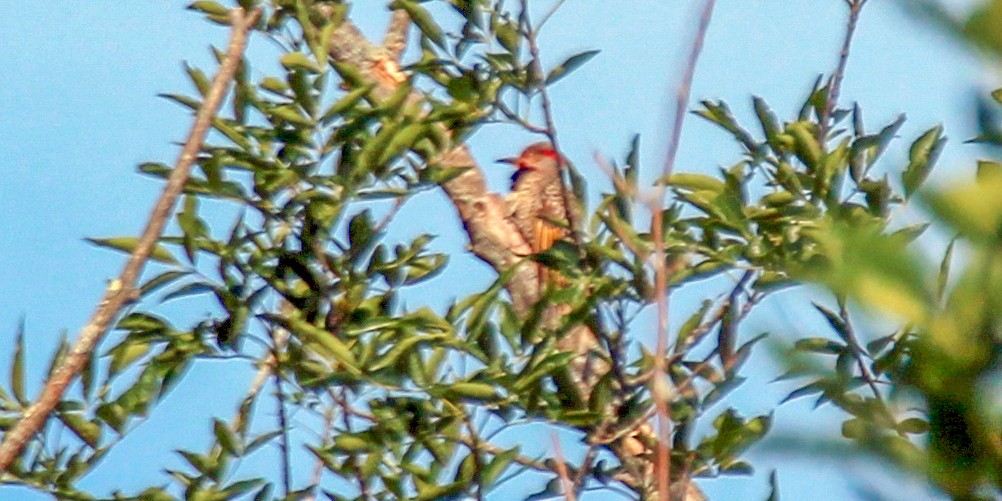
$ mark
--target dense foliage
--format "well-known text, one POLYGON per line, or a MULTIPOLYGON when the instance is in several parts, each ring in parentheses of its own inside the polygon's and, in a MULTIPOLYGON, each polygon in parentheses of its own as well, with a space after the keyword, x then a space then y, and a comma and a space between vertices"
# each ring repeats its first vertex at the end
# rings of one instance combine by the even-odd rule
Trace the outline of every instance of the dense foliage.
MULTIPOLYGON (((392 47, 341 46, 350 17, 347 3, 318 0, 239 1, 241 6, 265 11, 254 36, 270 38, 282 50, 279 73, 254 79, 247 59, 237 73, 227 111, 219 115, 187 186, 173 233, 163 237, 137 300, 117 322, 116 333, 4 479, 69 499, 92 499, 76 483, 148 415, 194 362, 214 358, 244 358, 262 373, 231 421, 213 421, 215 442, 205 451, 180 451, 189 467, 170 473, 170 484, 127 495, 150 499, 229 499, 244 495, 260 499, 435 499, 484 498, 507 481, 535 470, 536 499, 573 496, 567 491, 606 490, 653 500, 661 471, 679 486, 699 478, 752 472, 742 453, 770 431, 771 415, 745 417, 725 399, 743 380, 742 365, 764 336, 738 332, 742 321, 770 292, 811 282, 832 291, 832 301, 814 306, 831 327, 830 336, 796 339, 781 377, 804 380, 787 400, 811 396, 846 412, 841 434, 850 442, 928 480, 955 499, 989 498, 1002 492, 1002 431, 997 403, 988 389, 996 384, 1002 302, 1002 163, 979 162, 977 180, 934 190, 920 189, 947 141, 939 125, 909 141, 907 165, 893 165, 881 159, 905 120, 874 126, 864 123, 862 107, 835 103, 838 78, 818 78, 797 116, 778 117, 764 100, 752 97, 756 123, 740 124, 724 102, 702 101, 694 112, 734 140, 740 159, 715 175, 669 172, 650 187, 638 185, 640 138, 633 139, 624 158, 605 165, 615 190, 586 205, 573 237, 538 255, 521 255, 507 268, 478 253, 498 271, 496 283, 439 311, 407 290, 438 275, 453 256, 430 250, 433 233, 398 242, 385 236, 400 207, 422 191, 443 189, 459 205, 457 187, 480 169, 449 158, 485 122, 502 122, 554 138, 552 126, 531 121, 552 83, 572 76, 595 52, 582 52, 553 68, 540 68, 535 25, 524 3, 483 0, 437 2, 391 1, 420 30, 420 45, 406 51, 404 68, 395 67, 392 47), (678 291, 696 289, 713 276, 729 282, 727 293, 708 296, 696 311, 671 311, 687 320, 675 332, 662 332, 663 350, 637 343, 636 333, 653 329, 640 315, 678 291), (546 437, 552 429, 571 430, 587 452, 530 457, 494 438, 520 426, 546 437), (941 263, 929 263, 909 246, 929 225, 897 226, 893 217, 917 199, 952 240, 941 263), (183 326, 156 312, 159 301, 204 296, 218 302, 218 316, 183 326), (279 410, 312 417, 313 432, 254 423, 261 399, 277 399, 279 410), (287 459, 261 478, 233 470, 234 462, 276 442, 287 459), (562 286, 516 293, 518 270, 537 264, 559 271, 562 286), (884 315, 899 327, 883 333, 860 330, 849 313, 857 307, 884 315), (208 203, 236 208, 237 217, 226 227, 210 226, 204 214, 208 203), (313 456, 322 475, 290 474, 290 454, 313 456), (670 465, 659 465, 657 419, 668 421, 670 465), (374 67, 352 65, 352 49, 383 63, 384 81, 373 80, 374 67), (571 349, 561 340, 587 332, 586 349, 571 349), (664 205, 645 194, 667 190, 664 205), (667 285, 659 292, 657 273, 666 273, 667 285)), ((997 58, 997 27, 1002 3, 993 0, 964 23, 930 7, 926 12, 997 58)), ((0 400, 0 428, 7 429, 28 405, 22 334, 0 400)), ((997 121, 1002 90, 982 103, 980 143, 1002 146, 997 121)), ((202 69, 185 67, 198 93, 165 97, 197 111, 211 83, 202 69)), ((226 26, 231 6, 201 0, 189 7, 226 26)), ((584 201, 587 181, 570 168, 566 188, 584 201)), ((93 238, 97 245, 129 251, 135 238, 93 238)), ((172 166, 146 162, 139 171, 166 178, 172 166)))

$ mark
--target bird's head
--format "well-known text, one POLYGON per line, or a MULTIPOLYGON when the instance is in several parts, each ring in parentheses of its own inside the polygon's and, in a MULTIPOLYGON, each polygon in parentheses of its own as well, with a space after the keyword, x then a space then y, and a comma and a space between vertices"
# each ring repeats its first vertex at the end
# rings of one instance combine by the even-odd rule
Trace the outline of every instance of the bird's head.
POLYGON ((539 142, 531 145, 524 149, 518 157, 498 159, 498 162, 510 164, 516 167, 519 171, 528 170, 547 172, 557 172, 559 168, 559 155, 553 148, 549 142, 539 142))

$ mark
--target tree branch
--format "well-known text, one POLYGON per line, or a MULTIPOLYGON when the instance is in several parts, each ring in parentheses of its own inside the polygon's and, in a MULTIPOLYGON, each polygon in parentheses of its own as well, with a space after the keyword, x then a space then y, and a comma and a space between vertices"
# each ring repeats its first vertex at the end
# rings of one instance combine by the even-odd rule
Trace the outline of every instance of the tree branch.
POLYGON ((824 145, 827 134, 831 126, 830 122, 832 114, 840 96, 842 82, 844 78, 852 43, 857 25, 860 12, 868 0, 846 0, 849 10, 849 17, 847 22, 845 34, 836 69, 829 81, 827 98, 819 122, 819 141, 824 145))
POLYGON ((137 298, 135 285, 173 210, 176 200, 182 192, 189 175, 190 169, 196 158, 238 66, 247 42, 248 32, 261 15, 260 8, 247 14, 239 7, 231 11, 232 30, 226 57, 222 63, 203 104, 198 110, 195 121, 162 194, 153 208, 147 224, 119 277, 110 283, 89 322, 81 331, 78 340, 64 361, 48 380, 37 401, 29 407, 15 426, 5 434, 0 449, 0 471, 6 471, 30 439, 42 427, 69 385, 87 364, 96 346, 123 306, 137 298))
MULTIPOLYGON (((511 221, 507 217, 507 210, 503 198, 489 191, 482 172, 466 146, 460 143, 431 162, 447 168, 467 168, 462 174, 442 184, 442 188, 456 209, 470 240, 469 250, 500 273, 518 266, 507 287, 517 313, 525 314, 538 299, 539 293, 536 266, 519 266, 525 261, 523 257, 532 253, 531 248, 511 221)), ((353 65, 366 77, 378 85, 373 92, 378 99, 385 99, 406 79, 388 50, 374 45, 349 21, 345 21, 333 32, 330 47, 330 55, 336 62, 353 65)), ((418 93, 413 93, 408 99, 413 102, 423 99, 418 93)), ((324 13, 325 6, 317 6, 324 13)))
POLYGON ((398 63, 400 62, 402 55, 406 48, 408 35, 410 24, 410 18, 405 9, 398 9, 393 12, 389 26, 383 40, 383 47, 391 58, 398 63))
MULTIPOLYGON (((664 361, 668 344, 669 306, 668 280, 669 268, 667 264, 664 237, 663 207, 666 189, 664 183, 660 183, 650 204, 651 216, 651 233, 655 247, 655 288, 658 316, 658 331, 655 353, 657 374, 652 384, 652 391, 657 409, 657 485, 659 499, 669 499, 670 483, 670 447, 672 428, 670 412, 669 391, 658 391, 668 385, 662 379, 668 375, 664 361)), ((666 179, 673 171, 695 72, 715 6, 715 0, 705 0, 701 18, 693 40, 682 81, 678 87, 667 153, 662 169, 662 177, 666 179)))

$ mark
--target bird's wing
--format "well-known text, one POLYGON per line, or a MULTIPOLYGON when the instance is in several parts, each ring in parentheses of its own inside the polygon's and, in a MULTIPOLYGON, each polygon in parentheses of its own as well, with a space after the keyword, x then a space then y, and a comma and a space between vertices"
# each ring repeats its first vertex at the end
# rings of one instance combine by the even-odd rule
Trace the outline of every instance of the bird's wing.
POLYGON ((553 246, 554 243, 564 238, 567 234, 567 230, 551 223, 541 218, 537 218, 534 223, 533 234, 533 251, 538 253, 546 250, 553 246))

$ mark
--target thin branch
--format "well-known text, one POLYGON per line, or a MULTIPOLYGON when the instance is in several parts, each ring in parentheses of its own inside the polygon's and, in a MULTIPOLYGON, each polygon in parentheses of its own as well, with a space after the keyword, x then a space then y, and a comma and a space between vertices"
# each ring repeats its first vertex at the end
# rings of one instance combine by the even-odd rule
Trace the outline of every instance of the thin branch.
MULTIPOLYGON (((326 443, 327 437, 331 436, 334 426, 335 414, 335 410, 333 406, 325 406, 323 417, 324 427, 324 431, 321 437, 321 444, 326 443)), ((311 489, 320 485, 325 466, 324 461, 318 457, 315 463, 310 483, 311 489)), ((306 496, 306 501, 315 501, 316 497, 312 493, 306 496)))
POLYGON ((534 29, 534 31, 539 31, 560 8, 562 7, 566 0, 558 0, 543 16, 539 23, 534 29))
POLYGON ((469 413, 463 412, 463 418, 469 432, 469 436, 472 443, 469 447, 471 454, 473 454, 475 475, 474 480, 476 483, 476 497, 477 501, 485 501, 485 496, 484 484, 482 476, 484 469, 483 459, 480 454, 480 446, 481 440, 477 433, 477 429, 472 421, 469 413))
POLYGON ((845 0, 850 10, 845 34, 836 69, 828 82, 828 94, 819 122, 819 141, 825 145, 825 139, 832 124, 830 123, 832 114, 840 96, 841 86, 844 79, 849 56, 860 13, 868 0, 845 0))
MULTIPOLYGON (((666 261, 663 212, 662 208, 666 191, 663 182, 657 189, 657 195, 650 205, 652 216, 652 236, 655 246, 655 283, 658 314, 658 332, 655 358, 658 372, 653 383, 657 413, 657 486, 659 499, 669 499, 670 483, 670 455, 671 419, 667 391, 655 391, 666 384, 662 379, 667 375, 667 369, 664 365, 665 354, 668 343, 669 304, 668 283, 668 268, 666 261)), ((677 92, 672 128, 670 132, 668 149, 662 171, 662 177, 667 177, 672 173, 679 146, 683 126, 695 72, 715 6, 715 0, 706 0, 685 69, 684 75, 677 92)))
MULTIPOLYGON (((331 389, 327 392, 341 409, 343 424, 347 433, 352 433, 351 416, 356 415, 356 411, 350 407, 347 398, 347 389, 341 387, 339 396, 331 389)), ((370 499, 369 489, 366 476, 363 473, 358 458, 358 454, 351 452, 349 455, 349 463, 356 480, 359 485, 360 499, 370 499)))
MULTIPOLYGON (((272 373, 274 378, 275 390, 275 395, 278 407, 277 419, 279 428, 281 431, 280 447, 281 451, 281 470, 283 487, 285 496, 289 496, 292 488, 291 479, 291 452, 289 442, 289 422, 287 416, 284 393, 281 374, 276 369, 280 356, 279 352, 280 348, 280 344, 278 341, 280 334, 277 333, 272 337, 276 339, 275 344, 275 348, 270 357, 272 373)), ((261 369, 263 370, 268 366, 267 364, 261 369)))
POLYGON ((865 352, 860 344, 850 321, 848 309, 846 303, 840 299, 839 303, 840 309, 839 314, 845 323, 846 328, 844 333, 846 340, 856 359, 859 370, 863 379, 871 389, 878 402, 885 406, 883 396, 876 385, 877 379, 873 373, 865 362, 864 357, 865 352))
POLYGON ((147 224, 119 277, 110 283, 89 322, 81 331, 78 340, 64 361, 47 382, 36 402, 26 410, 21 420, 5 434, 0 449, 0 471, 6 471, 32 436, 42 427, 69 385, 84 368, 98 343, 123 306, 137 299, 136 283, 150 254, 158 241, 189 176, 190 169, 198 154, 239 64, 248 39, 248 33, 262 13, 259 8, 247 14, 239 7, 230 12, 232 30, 226 57, 222 62, 203 105, 198 110, 195 121, 162 194, 152 210, 147 224))
MULTIPOLYGON (((503 448, 486 441, 474 442, 470 437, 460 436, 455 440, 469 447, 497 456, 508 451, 503 448)), ((535 470, 547 472, 552 472, 555 470, 542 461, 518 454, 511 461, 534 469, 535 470)))
POLYGON ((554 431, 552 434, 552 440, 555 451, 556 467, 557 473, 562 485, 565 498, 568 501, 576 501, 576 495, 574 486, 574 482, 570 478, 569 473, 565 463, 562 450, 559 439, 554 431))
POLYGON ((686 65, 684 75, 677 92, 676 100, 668 150, 662 172, 662 176, 667 176, 672 173, 680 142, 681 135, 695 73, 715 6, 715 0, 705 0, 704 6, 686 65))

